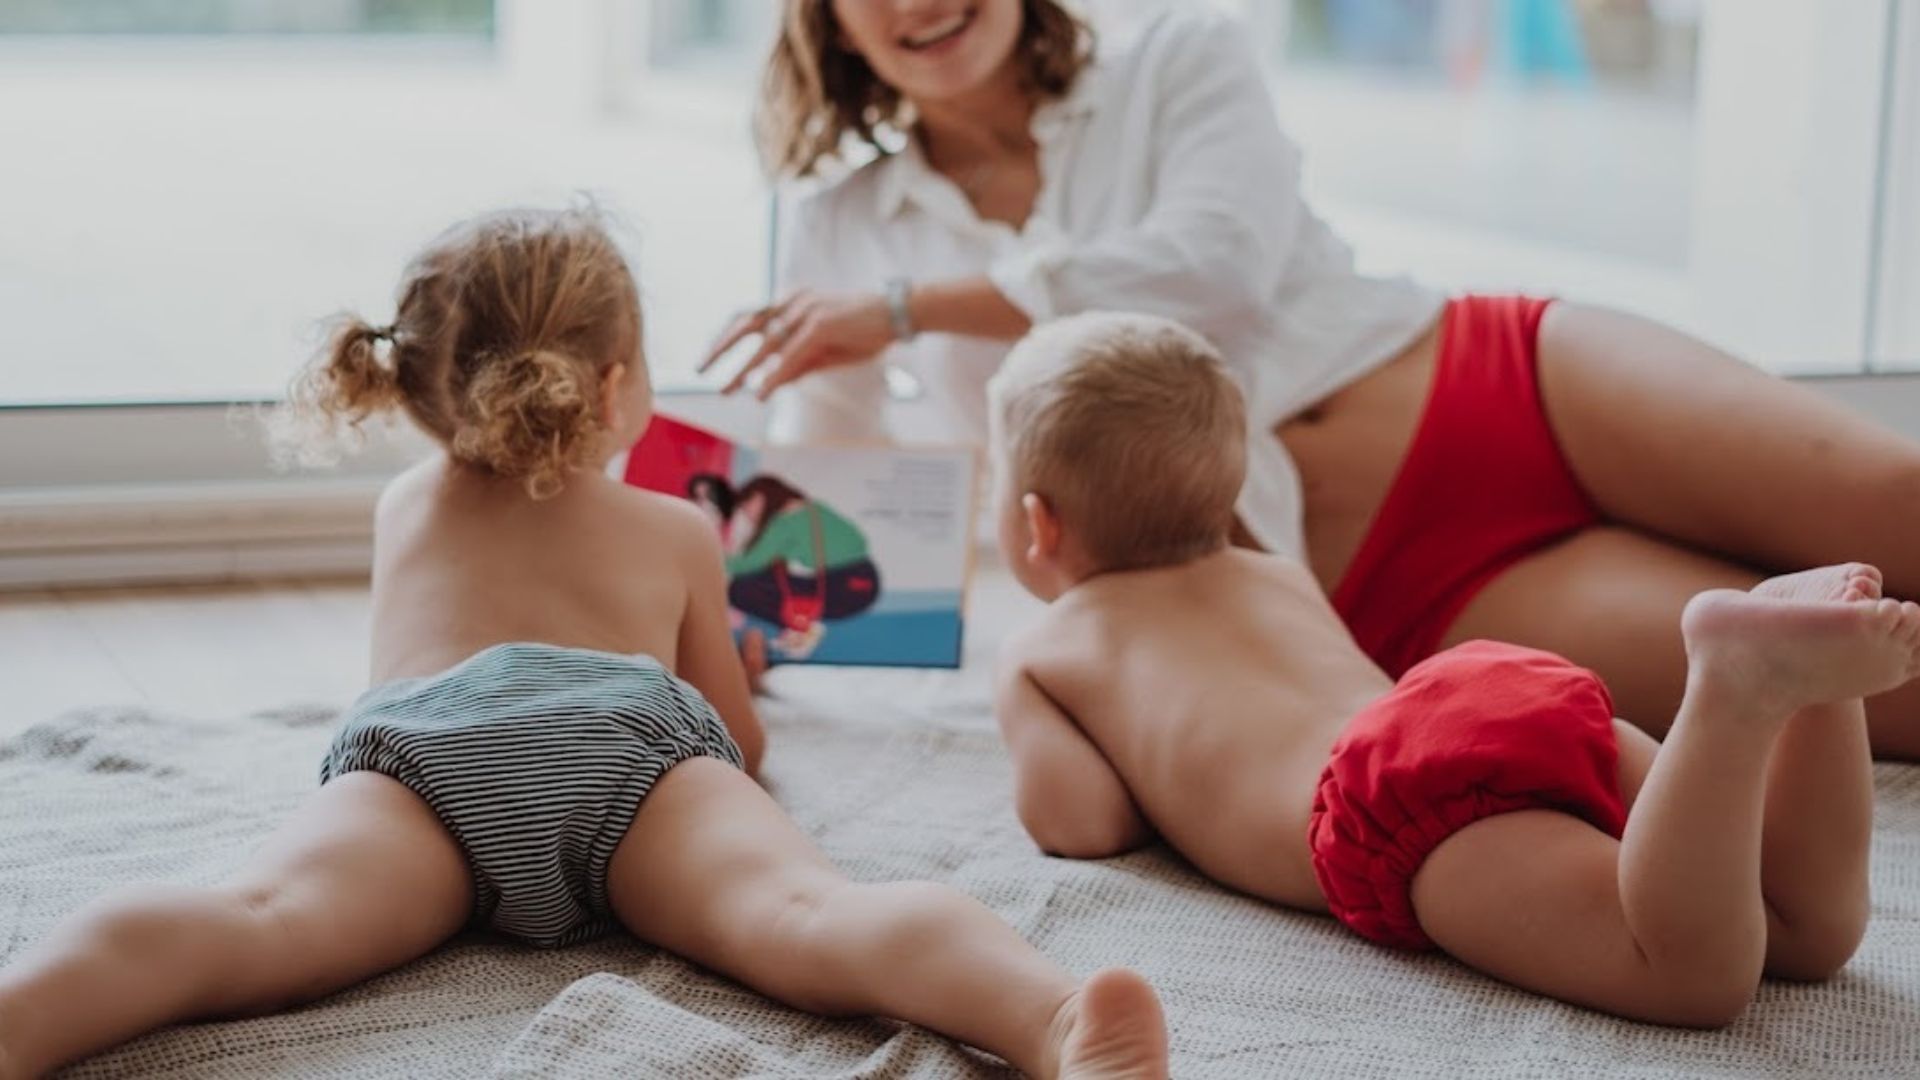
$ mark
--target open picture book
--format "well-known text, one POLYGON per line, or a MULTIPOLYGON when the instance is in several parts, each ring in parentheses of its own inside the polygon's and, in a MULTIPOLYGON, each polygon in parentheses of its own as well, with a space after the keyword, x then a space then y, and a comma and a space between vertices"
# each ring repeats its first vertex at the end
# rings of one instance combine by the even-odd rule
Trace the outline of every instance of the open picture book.
POLYGON ((736 637, 754 628, 764 632, 772 662, 956 668, 960 662, 967 580, 970 572, 977 463, 973 449, 876 446, 752 447, 674 418, 659 414, 629 454, 624 479, 637 487, 688 499, 705 510, 722 540, 736 637))

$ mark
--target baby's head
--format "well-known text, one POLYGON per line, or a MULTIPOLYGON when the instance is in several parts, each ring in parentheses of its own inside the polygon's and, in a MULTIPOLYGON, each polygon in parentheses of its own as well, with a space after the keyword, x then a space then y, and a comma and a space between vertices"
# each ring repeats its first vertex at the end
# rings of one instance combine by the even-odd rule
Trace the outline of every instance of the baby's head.
POLYGON ((1001 550, 1025 587, 1048 601, 1095 573, 1177 565, 1220 550, 1227 545, 1245 469, 1245 419, 1243 401, 1218 352, 1200 335, 1173 321, 1144 315, 1093 313, 1058 320, 1036 329, 1013 350, 990 386, 990 424, 1001 550))
POLYGON ((651 391, 642 353, 640 305, 633 276, 598 214, 588 208, 559 211, 514 210, 489 215, 453 226, 413 260, 403 278, 394 323, 379 328, 352 314, 336 318, 325 348, 296 379, 275 433, 304 460, 326 460, 342 424, 355 429, 370 416, 400 408, 445 447, 453 461, 520 483, 536 500, 557 494, 575 469, 597 469, 636 438, 650 419, 651 391))

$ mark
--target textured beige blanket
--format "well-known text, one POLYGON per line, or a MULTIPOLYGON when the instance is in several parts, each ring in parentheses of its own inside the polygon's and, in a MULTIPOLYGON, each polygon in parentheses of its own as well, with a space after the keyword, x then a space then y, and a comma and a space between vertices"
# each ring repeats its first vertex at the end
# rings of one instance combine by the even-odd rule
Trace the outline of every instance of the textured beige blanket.
MULTIPOLYGON (((1363 944, 1325 920, 1281 912, 1217 890, 1161 850, 1094 865, 1046 859, 1031 848, 1010 812, 1008 768, 988 719, 987 654, 1019 605, 1001 581, 988 580, 964 673, 784 671, 777 677, 768 781, 779 799, 840 865, 859 878, 933 877, 973 892, 1061 962, 1080 972, 1119 962, 1140 968, 1168 1000, 1177 1077, 1920 1076, 1920 768, 1881 768, 1873 926, 1862 952, 1839 980, 1824 986, 1767 985, 1743 1021, 1723 1032, 1694 1034, 1625 1023, 1515 992, 1437 957, 1408 958, 1363 944)), ((473 938, 353 991, 280 1017, 167 1030, 82 1065, 74 1075, 265 1076, 947 1077, 999 1075, 992 1062, 919 1031, 879 1022, 827 1022, 796 1013, 625 939, 549 953, 473 938)), ((57 918, 104 888, 142 880, 211 881, 232 866, 312 787, 332 710, 293 710, 214 722, 115 711, 67 716, 0 744, 0 963, 46 932, 57 918)))

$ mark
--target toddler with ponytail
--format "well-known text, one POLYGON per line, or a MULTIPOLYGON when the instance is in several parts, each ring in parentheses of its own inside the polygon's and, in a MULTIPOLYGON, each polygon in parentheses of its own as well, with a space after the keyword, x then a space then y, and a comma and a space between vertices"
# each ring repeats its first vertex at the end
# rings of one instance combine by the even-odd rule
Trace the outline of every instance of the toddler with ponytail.
POLYGON ((281 449, 306 461, 325 461, 367 419, 401 410, 439 444, 439 451, 389 484, 374 516, 372 687, 348 708, 319 767, 321 787, 228 883, 140 887, 93 904, 0 972, 0 1080, 33 1076, 166 1024, 289 1008, 409 962, 469 926, 546 948, 625 931, 790 1004, 833 1015, 877 1014, 923 1025, 1001 1055, 1032 1075, 1054 1076, 1132 1055, 1143 1079, 1165 1076, 1165 1032, 1156 998, 1138 975, 1112 969, 1079 984, 973 899, 935 883, 853 883, 840 874, 753 779, 765 742, 730 631, 722 557, 711 522, 691 503, 630 488, 606 475, 605 465, 644 430, 652 412, 635 283, 614 243, 591 211, 499 213, 460 225, 438 239, 407 269, 391 326, 342 315, 276 417, 281 449))

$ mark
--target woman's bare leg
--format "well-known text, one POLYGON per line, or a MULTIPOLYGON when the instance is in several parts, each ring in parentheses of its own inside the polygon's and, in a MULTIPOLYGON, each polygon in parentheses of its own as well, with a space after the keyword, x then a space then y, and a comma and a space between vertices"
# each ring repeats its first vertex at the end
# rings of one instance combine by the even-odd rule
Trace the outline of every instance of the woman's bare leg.
MULTIPOLYGON (((1764 574, 1631 529, 1599 526, 1516 563, 1476 595, 1449 629, 1443 645, 1478 639, 1501 640, 1554 652, 1600 673, 1614 696, 1617 714, 1656 735, 1664 733, 1685 686, 1686 661, 1679 628, 1680 613, 1692 596, 1711 588, 1751 588, 1764 574)), ((1872 745, 1877 756, 1920 761, 1920 683, 1868 699, 1866 709, 1872 745)))
POLYGON ((648 794, 609 870, 609 896, 620 918, 638 937, 729 976, 793 1007, 828 1015, 879 1015, 908 1021, 997 1054, 1032 1076, 1162 1077, 1167 1071, 1166 1035, 1157 1000, 1144 982, 1129 972, 1106 971, 1078 984, 983 906, 950 888, 929 883, 857 884, 844 879, 759 786, 735 768, 701 757, 672 769, 648 794))
MULTIPOLYGON (((1790 726, 1822 718, 1806 710, 1911 677, 1920 667, 1920 609, 1888 602, 1822 603, 1722 592, 1706 594, 1689 607, 1685 624, 1692 671, 1679 715, 1638 790, 1625 835, 1618 843, 1567 815, 1541 811, 1500 815, 1464 829, 1437 848, 1413 882, 1413 899, 1424 929, 1446 950, 1483 970, 1537 991, 1627 1016, 1667 1023, 1711 1026, 1729 1022, 1743 1009, 1775 947, 1769 940, 1779 923, 1757 883, 1776 850, 1761 839, 1776 743, 1790 726)), ((1803 852, 1780 850, 1789 861, 1803 852)), ((1865 785, 1856 769, 1851 786, 1865 785)))
POLYGON ((165 1025, 190 1020, 267 1012, 328 994, 419 957, 459 929, 471 910, 470 882, 463 856, 427 805, 397 781, 371 773, 350 773, 325 784, 265 845, 233 881, 211 888, 148 886, 111 895, 85 909, 0 974, 0 1068, 28 1078, 165 1025))
MULTIPOLYGON (((1885 573, 1888 595, 1920 598, 1920 445, 1801 386, 1770 376, 1679 332, 1630 315, 1563 302, 1548 309, 1539 333, 1539 366, 1543 403, 1557 439, 1576 474, 1608 519, 1734 564, 1774 573, 1855 560, 1876 565, 1885 573)), ((1869 704, 1874 747, 1883 756, 1920 758, 1920 690, 1869 704)), ((1669 671, 1680 664, 1677 653, 1662 661, 1669 671)))

